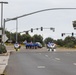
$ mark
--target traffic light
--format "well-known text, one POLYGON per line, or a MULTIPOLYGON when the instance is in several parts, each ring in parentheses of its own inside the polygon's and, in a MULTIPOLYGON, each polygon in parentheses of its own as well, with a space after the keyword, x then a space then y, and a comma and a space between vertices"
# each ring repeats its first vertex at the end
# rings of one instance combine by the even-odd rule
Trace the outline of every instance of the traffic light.
POLYGON ((38 28, 35 29, 38 30, 38 28))
POLYGON ((74 35, 73 31, 72 33, 72 37, 74 35))
POLYGON ((61 35, 63 38, 63 33, 61 35))
POLYGON ((26 34, 28 34, 28 31, 26 31, 26 34))
POLYGON ((62 33, 61 36, 63 37, 65 34, 66 33, 62 33))
POLYGON ((33 28, 31 28, 31 32, 33 32, 33 28))
POLYGON ((43 27, 41 27, 41 31, 43 31, 43 27))
POLYGON ((55 29, 55 28, 53 28, 52 30, 54 33, 55 29))

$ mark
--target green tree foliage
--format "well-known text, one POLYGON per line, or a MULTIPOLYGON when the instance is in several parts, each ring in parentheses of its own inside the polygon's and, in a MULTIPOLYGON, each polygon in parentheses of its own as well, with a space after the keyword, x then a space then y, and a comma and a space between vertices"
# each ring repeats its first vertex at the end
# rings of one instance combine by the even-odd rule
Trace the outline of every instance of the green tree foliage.
POLYGON ((25 38, 25 39, 27 42, 31 42, 31 37, 28 33, 28 36, 26 33, 25 38))
POLYGON ((65 45, 63 46, 71 48, 70 47, 72 48, 75 47, 76 41, 75 43, 76 39, 73 37, 69 37, 69 36, 65 38, 64 41, 65 45))
POLYGON ((7 51, 5 46, 0 44, 0 54, 8 52, 7 51))
POLYGON ((74 48, 75 46, 74 47, 74 42, 72 41, 68 43, 63 46, 70 48, 74 48))
POLYGON ((5 32, 8 38, 10 39, 10 33, 11 32, 7 31, 5 32))
POLYGON ((32 38, 33 43, 34 42, 38 42, 43 43, 43 37, 40 35, 35 34, 32 38))
POLYGON ((48 37, 43 41, 47 44, 49 42, 53 42, 54 40, 50 37, 48 37))
POLYGON ((56 42, 56 44, 62 47, 63 45, 64 47, 64 41, 62 39, 58 39, 56 42))
POLYGON ((35 34, 32 38, 32 42, 40 42, 44 47, 43 37, 40 35, 35 34))
POLYGON ((20 42, 21 43, 25 41, 26 39, 27 42, 31 42, 31 36, 28 34, 25 34, 21 35, 17 35, 19 36, 18 39, 20 42))
MULTIPOLYGON (((76 46, 76 38, 72 36, 70 37, 71 36, 67 36, 64 40, 60 39, 54 40, 53 38, 49 37, 45 38, 43 43, 43 38, 41 35, 34 34, 36 35, 32 36, 30 34, 26 34, 20 35, 22 34, 18 33, 18 42, 21 43, 22 43, 26 40, 28 42, 32 42, 30 41, 35 42, 40 42, 41 44, 45 44, 44 43, 47 44, 49 42, 53 42, 62 47, 70 47, 68 48, 72 47, 72 48, 76 46)), ((6 31, 6 34, 9 39, 10 39, 10 35, 11 37, 12 43, 15 43, 16 41, 16 33, 11 33, 11 35, 9 31, 6 31)), ((8 42, 8 41, 7 40, 7 42, 8 42)))

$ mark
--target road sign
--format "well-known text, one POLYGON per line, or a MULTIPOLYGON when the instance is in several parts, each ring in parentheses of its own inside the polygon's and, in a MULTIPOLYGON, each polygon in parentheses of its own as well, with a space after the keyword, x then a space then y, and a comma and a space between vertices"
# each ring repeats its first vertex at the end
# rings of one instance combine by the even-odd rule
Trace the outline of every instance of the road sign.
POLYGON ((9 38, 5 35, 7 34, 3 34, 2 39, 3 42, 6 42, 8 39, 9 38))

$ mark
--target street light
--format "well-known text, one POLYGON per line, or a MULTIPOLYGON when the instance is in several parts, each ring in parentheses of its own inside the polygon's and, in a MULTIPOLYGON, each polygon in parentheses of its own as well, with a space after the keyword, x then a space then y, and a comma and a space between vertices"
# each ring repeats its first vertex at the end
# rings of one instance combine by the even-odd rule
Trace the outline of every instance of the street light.
POLYGON ((50 31, 51 29, 54 33, 55 29, 56 28, 50 28, 50 31))

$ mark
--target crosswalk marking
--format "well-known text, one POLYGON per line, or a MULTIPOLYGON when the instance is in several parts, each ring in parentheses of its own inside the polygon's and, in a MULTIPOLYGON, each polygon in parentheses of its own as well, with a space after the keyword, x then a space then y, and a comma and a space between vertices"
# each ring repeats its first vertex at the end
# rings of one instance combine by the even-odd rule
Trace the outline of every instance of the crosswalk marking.
POLYGON ((76 65, 76 63, 74 63, 72 64, 76 65))
POLYGON ((55 58, 56 60, 60 60, 60 58, 55 58))
POLYGON ((48 57, 48 55, 46 55, 44 56, 48 57))

